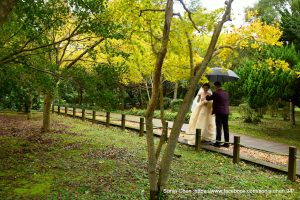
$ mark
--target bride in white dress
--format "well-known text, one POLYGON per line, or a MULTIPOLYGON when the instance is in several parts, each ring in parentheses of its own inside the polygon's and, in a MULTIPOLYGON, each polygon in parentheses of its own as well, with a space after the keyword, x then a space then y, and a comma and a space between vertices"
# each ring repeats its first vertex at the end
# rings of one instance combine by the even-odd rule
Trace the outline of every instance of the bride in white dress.
POLYGON ((212 94, 209 84, 204 84, 199 91, 197 95, 194 100, 191 110, 192 112, 187 130, 185 136, 184 134, 184 139, 188 141, 188 144, 193 145, 195 145, 195 141, 196 129, 201 129, 201 135, 204 136, 200 139, 203 141, 207 141, 214 140, 216 132, 215 117, 212 113, 212 106, 213 102, 211 101, 206 101, 206 96, 212 94))

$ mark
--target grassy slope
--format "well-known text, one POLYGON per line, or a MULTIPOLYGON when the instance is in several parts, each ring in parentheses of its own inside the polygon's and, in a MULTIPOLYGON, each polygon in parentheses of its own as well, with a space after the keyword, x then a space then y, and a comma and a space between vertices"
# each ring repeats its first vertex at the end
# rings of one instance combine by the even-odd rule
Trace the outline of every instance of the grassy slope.
MULTIPOLYGON (((74 119, 53 115, 52 120, 55 124, 55 130, 49 134, 41 134, 37 132, 29 132, 21 135, 7 136, 0 135, 0 199, 134 199, 147 199, 149 188, 147 176, 147 157, 145 137, 141 138, 135 133, 128 131, 123 132, 116 128, 108 128, 74 119)), ((178 145, 176 153, 181 154, 182 158, 175 158, 172 164, 169 189, 177 190, 181 189, 190 190, 226 189, 249 190, 253 189, 268 190, 281 190, 294 189, 295 193, 291 194, 171 194, 170 199, 182 197, 192 197, 198 199, 223 199, 227 198, 250 199, 280 199, 297 198, 300 194, 300 179, 293 183, 287 180, 286 175, 273 172, 243 162, 238 165, 232 164, 232 160, 219 154, 204 151, 196 152, 192 148, 185 145, 178 145)), ((40 125, 41 118, 36 118, 27 123, 40 125)))

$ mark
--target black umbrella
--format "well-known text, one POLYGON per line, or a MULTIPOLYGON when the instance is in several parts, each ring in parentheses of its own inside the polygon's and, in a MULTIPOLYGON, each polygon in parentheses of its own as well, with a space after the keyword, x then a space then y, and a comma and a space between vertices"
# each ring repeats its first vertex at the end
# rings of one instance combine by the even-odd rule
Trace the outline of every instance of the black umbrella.
POLYGON ((212 68, 210 69, 214 71, 211 73, 206 75, 206 76, 210 82, 219 82, 223 83, 226 82, 230 82, 237 81, 239 78, 237 74, 231 70, 228 69, 226 72, 221 72, 225 70, 223 68, 215 67, 217 68, 212 68))

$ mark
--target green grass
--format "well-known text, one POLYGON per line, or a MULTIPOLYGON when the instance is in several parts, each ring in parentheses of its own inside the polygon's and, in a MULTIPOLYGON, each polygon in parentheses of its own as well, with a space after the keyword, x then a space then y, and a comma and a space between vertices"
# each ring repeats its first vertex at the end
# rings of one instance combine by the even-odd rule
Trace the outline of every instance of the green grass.
MULTIPOLYGON (((18 136, 10 136, 0 135, 0 162, 0 199, 147 199, 149 194, 149 186, 147 172, 147 150, 145 137, 138 137, 137 133, 129 131, 122 131, 118 128, 106 128, 101 125, 93 125, 89 122, 83 122, 79 120, 55 115, 52 116, 52 122, 58 123, 52 133, 42 134, 34 132, 18 136)), ((232 159, 219 154, 204 151, 196 152, 191 147, 179 144, 175 152, 183 157, 173 159, 168 189, 177 191, 181 189, 188 190, 207 190, 211 189, 222 190, 244 190, 281 190, 294 189, 295 193, 289 194, 188 194, 181 193, 170 194, 170 199, 186 198, 203 199, 281 199, 298 198, 300 194, 300 181, 298 177, 295 183, 287 180, 287 176, 279 173, 270 171, 260 167, 242 162, 238 164, 232 164, 232 159)), ((158 137, 154 141, 158 144, 158 137)))
POLYGON ((262 118, 260 123, 244 123, 242 117, 238 111, 238 107, 231 106, 230 109, 231 115, 229 123, 229 127, 230 131, 242 134, 253 136, 259 138, 273 141, 278 142, 282 142, 287 144, 294 145, 300 147, 300 109, 295 109, 295 117, 296 125, 291 125, 289 121, 285 120, 281 117, 271 117, 268 113, 262 118))

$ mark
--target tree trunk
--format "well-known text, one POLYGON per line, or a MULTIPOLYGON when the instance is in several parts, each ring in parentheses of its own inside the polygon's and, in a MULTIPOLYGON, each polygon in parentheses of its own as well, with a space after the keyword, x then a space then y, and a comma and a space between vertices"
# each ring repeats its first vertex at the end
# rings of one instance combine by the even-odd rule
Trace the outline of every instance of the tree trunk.
POLYGON ((28 121, 30 119, 32 119, 32 112, 33 98, 32 94, 30 94, 29 101, 30 102, 29 107, 29 111, 27 117, 28 121))
POLYGON ((19 0, 3 0, 1 1, 0 12, 0 32, 2 29, 2 27, 4 23, 5 22, 7 17, 12 10, 15 5, 18 1, 19 0))
POLYGON ((148 98, 148 101, 150 101, 150 97, 151 99, 149 92, 147 80, 145 80, 146 89, 148 98))
POLYGON ((141 85, 139 85, 139 88, 138 88, 140 100, 141 109, 144 109, 143 100, 141 89, 141 85))
POLYGON ((146 116, 146 124, 148 155, 148 174, 150 186, 150 200, 156 199, 159 192, 157 181, 156 166, 156 162, 155 149, 153 131, 153 116, 154 110, 156 106, 159 93, 159 87, 161 80, 161 71, 164 59, 167 52, 169 37, 170 27, 173 15, 173 0, 168 0, 165 11, 165 21, 163 34, 161 47, 157 55, 153 79, 154 78, 153 82, 152 93, 151 98, 147 107, 146 113, 145 118, 146 116))
POLYGON ((189 89, 186 94, 183 101, 176 118, 174 122, 170 136, 168 140, 167 146, 163 155, 161 166, 161 171, 158 184, 162 186, 161 189, 162 190, 167 187, 169 178, 169 172, 171 164, 177 143, 178 143, 178 138, 183 124, 186 116, 192 103, 197 86, 199 80, 201 76, 194 76, 191 80, 189 85, 189 89))
POLYGON ((50 132, 50 110, 53 97, 51 93, 47 91, 47 94, 45 96, 43 112, 43 123, 42 132, 50 132))
POLYGON ((161 136, 159 144, 157 148, 156 155, 156 160, 158 160, 158 158, 159 158, 162 147, 168 134, 168 133, 165 132, 166 128, 166 125, 164 117, 164 109, 163 98, 163 94, 162 81, 159 86, 160 92, 160 106, 161 118, 162 128, 163 126, 162 131, 163 129, 161 136))
POLYGON ((173 99, 177 99, 178 83, 178 82, 179 81, 175 82, 175 86, 173 99))
POLYGON ((208 65, 210 61, 215 50, 216 44, 223 26, 226 21, 230 20, 231 10, 231 4, 233 0, 228 0, 230 1, 226 1, 227 7, 222 19, 218 24, 214 32, 209 46, 203 61, 201 63, 197 64, 194 70, 194 76, 191 77, 189 84, 188 90, 181 105, 177 116, 174 122, 169 140, 168 141, 167 146, 164 153, 161 165, 161 170, 158 183, 161 187, 160 190, 167 188, 169 177, 169 173, 171 164, 176 146, 178 142, 178 139, 185 117, 189 110, 193 100, 197 85, 200 79, 208 65))
POLYGON ((121 109, 123 112, 125 108, 124 99, 124 90, 122 86, 120 87, 121 89, 121 101, 122 105, 121 109))
POLYGON ((79 89, 79 105, 82 105, 82 89, 79 89))
POLYGON ((294 103, 292 100, 290 103, 290 123, 294 125, 295 123, 295 108, 294 103))

